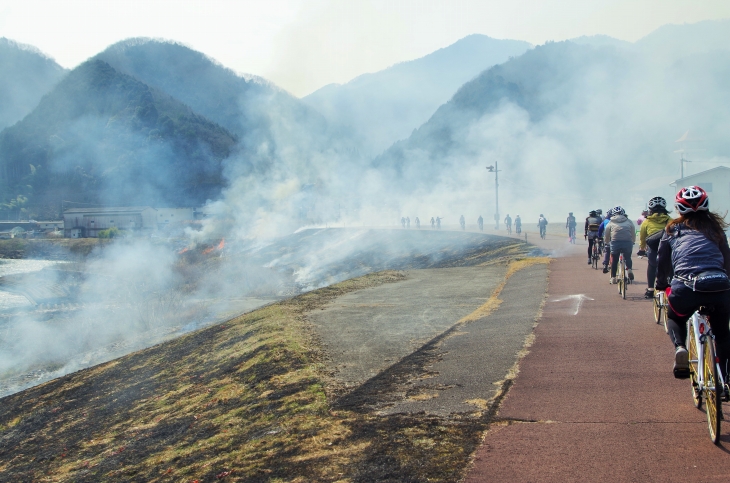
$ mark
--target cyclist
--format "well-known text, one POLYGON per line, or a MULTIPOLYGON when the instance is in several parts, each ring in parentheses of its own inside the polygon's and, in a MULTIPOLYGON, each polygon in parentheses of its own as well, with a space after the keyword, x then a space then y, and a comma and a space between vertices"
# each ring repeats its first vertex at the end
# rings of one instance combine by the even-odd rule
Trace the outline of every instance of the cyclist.
POLYGON ((402 227, 405 228, 406 224, 406 222, 405 217, 402 217, 401 220, 402 227))
POLYGON ((420 221, 418 217, 415 217, 414 221, 417 229, 420 229, 420 221))
POLYGON ((610 283, 613 284, 617 283, 616 276, 619 260, 619 255, 623 254, 628 274, 629 280, 633 280, 634 276, 632 269, 631 251, 632 251, 636 236, 636 232, 634 224, 626 215, 625 210, 620 206, 612 208, 612 216, 604 231, 604 242, 608 245, 610 242, 610 253, 612 258, 610 271, 611 275, 610 283))
POLYGON ((478 222, 478 226, 480 231, 483 231, 483 217, 480 215, 477 221, 478 222))
POLYGON ((521 215, 516 215, 516 217, 514 221, 515 226, 515 230, 517 234, 520 234, 521 232, 521 226, 522 222, 520 216, 521 215))
POLYGON ((436 227, 439 231, 441 228, 441 222, 442 218, 440 217, 436 217, 436 227))
POLYGON ((575 236, 575 230, 577 225, 575 217, 573 216, 573 212, 569 212, 569 214, 566 220, 566 229, 568 229, 569 233, 569 237, 571 240, 576 237, 575 236))
MULTIPOLYGON (((656 290, 670 289, 668 295, 667 326, 669 335, 675 347, 674 376, 678 378, 689 378, 689 362, 685 342, 687 334, 686 322, 693 312, 701 306, 710 308, 709 322, 714 336, 723 377, 727 382, 727 362, 730 355, 730 329, 728 324, 730 320, 730 281, 726 278, 730 270, 730 249, 724 230, 729 227, 721 216, 709 211, 709 199, 707 193, 697 185, 680 189, 675 198, 675 208, 680 217, 668 222, 658 248, 656 290), (706 284, 711 279, 713 287, 706 284), (702 277, 710 273, 711 277, 702 277)), ((724 391, 727 395, 727 383, 724 391)))
POLYGON ((666 200, 662 197, 654 197, 648 201, 648 213, 640 227, 640 236, 639 234, 640 245, 638 255, 646 255, 648 260, 647 275, 647 281, 648 287, 645 293, 645 298, 650 299, 654 298, 654 288, 657 268, 656 263, 658 245, 667 224, 671 219, 666 208, 666 200))
POLYGON ((410 217, 406 217, 406 228, 410 228, 410 217))
POLYGON ((543 239, 545 238, 546 228, 548 221, 544 216, 543 214, 540 214, 538 221, 538 226, 540 231, 540 235, 543 239))
POLYGON ((507 214, 505 219, 504 220, 508 234, 511 234, 512 223, 512 219, 509 214, 507 214))
POLYGON ((430 222, 431 228, 434 229, 435 227, 435 221, 434 217, 431 217, 430 222))
POLYGON ((602 221, 606 219, 603 215, 602 209, 596 209, 597 216, 598 215, 601 219, 602 221))
POLYGON ((591 210, 585 221, 584 238, 588 240, 588 264, 592 264, 592 255, 593 245, 598 242, 599 238, 598 235, 598 231, 602 221, 595 210, 591 210))
MULTIPOLYGON (((604 252, 603 269, 602 271, 604 274, 609 272, 608 265, 610 258, 610 246, 606 245, 603 241, 604 234, 606 225, 609 223, 610 219, 613 215, 612 211, 610 208, 607 213, 605 218, 599 227, 598 234, 600 243, 602 247, 604 252)), ((597 212, 600 210, 596 210, 597 212)))
POLYGON ((461 215, 459 221, 460 225, 462 230, 465 230, 465 219, 463 215, 461 215))

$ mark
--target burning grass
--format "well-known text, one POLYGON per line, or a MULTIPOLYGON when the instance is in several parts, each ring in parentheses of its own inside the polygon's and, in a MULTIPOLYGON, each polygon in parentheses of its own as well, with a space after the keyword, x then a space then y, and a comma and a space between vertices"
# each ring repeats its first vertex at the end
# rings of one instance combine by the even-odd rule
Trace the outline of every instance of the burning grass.
POLYGON ((0 471, 6 481, 286 481, 452 481, 457 479, 484 427, 480 422, 396 415, 384 417, 344 410, 331 410, 326 391, 328 380, 315 342, 303 315, 344 293, 404 278, 399 272, 385 271, 352 280, 306 294, 94 368, 75 373, 3 399, 0 409, 0 471))
MULTIPOLYGON (((339 405, 336 385, 327 372, 319 345, 305 315, 348 292, 402 280, 400 271, 382 271, 313 291, 90 369, 74 373, 3 399, 0 405, 0 471, 3 481, 76 482, 121 481, 165 482, 170 481, 364 482, 459 481, 497 406, 490 400, 478 415, 427 416, 423 414, 381 415, 358 406, 339 405)), ((532 259, 517 264, 542 263, 532 259)), ((504 256, 516 250, 506 246, 504 256)))

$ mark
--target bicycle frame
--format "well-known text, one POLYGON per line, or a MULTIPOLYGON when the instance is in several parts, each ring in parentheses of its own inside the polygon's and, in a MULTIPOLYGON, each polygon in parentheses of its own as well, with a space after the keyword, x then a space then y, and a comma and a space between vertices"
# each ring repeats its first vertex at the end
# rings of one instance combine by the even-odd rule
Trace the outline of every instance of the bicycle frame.
MULTIPOLYGON (((698 360, 690 359, 690 364, 695 363, 699 365, 703 360, 705 348, 704 341, 709 337, 714 345, 714 335, 711 330, 708 320, 705 316, 695 312, 691 318, 690 328, 694 333, 694 340, 698 360)), ((705 387, 704 375, 702 371, 698 371, 697 374, 699 390, 703 391, 706 390, 714 391, 716 387, 705 387)), ((719 360, 716 360, 717 372, 721 386, 725 384, 720 367, 719 360)))

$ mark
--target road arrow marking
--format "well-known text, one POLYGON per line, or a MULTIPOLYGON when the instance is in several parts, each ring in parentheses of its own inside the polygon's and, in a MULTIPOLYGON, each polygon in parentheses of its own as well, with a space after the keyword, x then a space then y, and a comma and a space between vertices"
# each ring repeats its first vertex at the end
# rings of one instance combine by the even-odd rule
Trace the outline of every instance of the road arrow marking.
POLYGON ((573 316, 578 314, 583 303, 583 302, 587 300, 592 301, 595 299, 589 297, 584 294, 577 294, 573 295, 570 295, 556 299, 552 300, 552 302, 559 302, 569 300, 573 300, 575 305, 574 306, 574 311, 573 316))

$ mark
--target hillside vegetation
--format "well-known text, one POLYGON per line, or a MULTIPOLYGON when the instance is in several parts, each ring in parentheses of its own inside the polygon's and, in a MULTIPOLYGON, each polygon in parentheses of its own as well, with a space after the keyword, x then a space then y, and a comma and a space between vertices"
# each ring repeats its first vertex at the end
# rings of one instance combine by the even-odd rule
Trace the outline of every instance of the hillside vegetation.
POLYGON ((224 183, 222 177, 222 161, 230 154, 236 143, 236 138, 224 128, 197 114, 174 98, 114 69, 103 61, 91 60, 73 70, 41 101, 37 108, 22 121, 0 133, 0 167, 13 195, 24 195, 35 203, 56 206, 61 199, 103 204, 140 205, 166 203, 186 205, 200 203, 219 194, 224 183))

